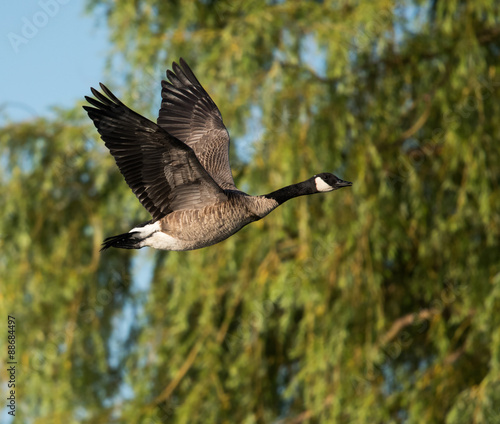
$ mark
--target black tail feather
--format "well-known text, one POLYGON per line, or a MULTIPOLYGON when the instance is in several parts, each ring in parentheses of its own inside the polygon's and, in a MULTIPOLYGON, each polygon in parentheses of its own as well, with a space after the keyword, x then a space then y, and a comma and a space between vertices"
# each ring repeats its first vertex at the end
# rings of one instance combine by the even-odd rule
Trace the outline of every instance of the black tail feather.
POLYGON ((140 249, 139 243, 143 240, 139 237, 137 231, 132 233, 126 233, 106 238, 102 244, 101 252, 111 247, 127 249, 140 249))

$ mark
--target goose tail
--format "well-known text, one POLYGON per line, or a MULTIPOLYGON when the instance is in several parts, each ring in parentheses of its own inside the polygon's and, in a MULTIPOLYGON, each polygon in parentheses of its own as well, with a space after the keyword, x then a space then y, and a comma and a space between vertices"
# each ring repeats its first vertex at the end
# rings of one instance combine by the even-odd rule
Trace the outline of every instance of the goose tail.
POLYGON ((101 252, 111 247, 126 249, 139 249, 142 247, 140 242, 144 239, 140 236, 138 232, 130 232, 106 238, 103 242, 100 250, 101 252))

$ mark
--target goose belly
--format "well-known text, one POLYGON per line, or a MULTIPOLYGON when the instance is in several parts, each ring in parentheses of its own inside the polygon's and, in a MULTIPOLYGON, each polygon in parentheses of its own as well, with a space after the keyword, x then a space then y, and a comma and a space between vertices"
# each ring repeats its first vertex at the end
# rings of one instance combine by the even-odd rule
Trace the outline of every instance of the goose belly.
POLYGON ((202 208, 204 209, 176 211, 170 214, 161 220, 143 227, 148 234, 141 244, 158 249, 165 250, 174 250, 179 251, 192 250, 209 246, 221 242, 235 233, 248 224, 259 218, 248 213, 244 214, 241 210, 235 210, 232 208, 202 208))

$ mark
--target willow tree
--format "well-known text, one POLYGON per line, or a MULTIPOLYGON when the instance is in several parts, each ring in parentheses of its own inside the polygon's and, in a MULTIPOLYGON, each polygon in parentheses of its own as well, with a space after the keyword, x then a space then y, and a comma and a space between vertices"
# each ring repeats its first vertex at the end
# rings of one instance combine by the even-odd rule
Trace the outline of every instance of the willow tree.
POLYGON ((19 412, 35 422, 322 423, 489 423, 500 422, 500 208, 500 77, 499 72, 500 8, 495 1, 407 1, 397 6, 386 0, 346 2, 244 1, 195 1, 175 2, 95 0, 88 7, 97 16, 105 11, 113 42, 107 83, 136 110, 154 119, 160 104, 160 80, 172 61, 184 56, 218 105, 233 139, 231 157, 237 186, 253 194, 263 193, 328 170, 355 183, 352 189, 330 195, 296 199, 221 244, 194 252, 97 252, 102 235, 115 234, 148 217, 124 183, 115 165, 81 112, 62 112, 55 122, 38 121, 11 125, 1 131, 2 160, 8 167, 1 181, 2 309, 16 312, 24 329, 18 331, 21 362, 19 412))

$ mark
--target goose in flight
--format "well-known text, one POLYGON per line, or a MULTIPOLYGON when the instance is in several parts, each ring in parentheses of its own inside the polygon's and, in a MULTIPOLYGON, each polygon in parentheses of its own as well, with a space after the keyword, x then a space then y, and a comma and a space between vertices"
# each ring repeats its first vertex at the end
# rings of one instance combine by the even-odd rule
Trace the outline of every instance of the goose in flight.
POLYGON ((129 186, 147 211, 151 214, 152 220, 136 227, 127 233, 105 238, 101 251, 110 248, 138 249, 147 246, 163 250, 185 251, 206 247, 222 241, 234 234, 247 224, 261 219, 287 200, 299 196, 331 191, 353 185, 330 173, 317 174, 305 181, 282 188, 265 195, 251 196, 237 189, 232 176, 229 161, 229 135, 219 110, 182 57, 178 64, 174 62, 171 70, 167 71, 167 81, 162 81, 162 101, 157 124, 138 114, 126 106, 105 86, 101 84, 102 93, 93 88, 91 90, 95 98, 85 97, 91 106, 84 107, 129 186))

